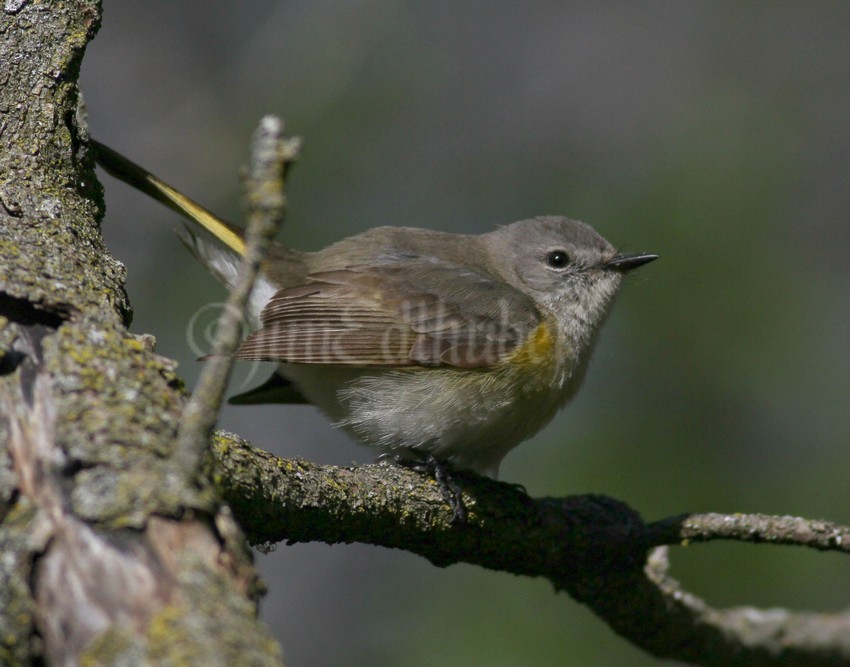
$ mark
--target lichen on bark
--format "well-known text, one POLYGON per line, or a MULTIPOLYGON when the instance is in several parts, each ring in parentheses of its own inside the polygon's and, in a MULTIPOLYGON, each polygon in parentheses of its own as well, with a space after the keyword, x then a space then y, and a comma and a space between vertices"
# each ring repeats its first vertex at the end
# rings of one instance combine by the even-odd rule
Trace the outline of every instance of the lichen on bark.
POLYGON ((103 200, 78 108, 77 74, 84 50, 100 24, 101 3, 93 0, 62 0, 55 2, 21 2, 0 10, 0 196, 0 436, 4 445, 0 453, 0 660, 4 665, 71 660, 84 664, 175 664, 188 657, 210 661, 249 659, 252 664, 281 664, 280 651, 257 616, 258 583, 244 539, 206 481, 183 471, 172 455, 187 394, 171 362, 155 354, 151 338, 128 333, 131 310, 124 290, 124 267, 108 253, 100 233, 103 200))

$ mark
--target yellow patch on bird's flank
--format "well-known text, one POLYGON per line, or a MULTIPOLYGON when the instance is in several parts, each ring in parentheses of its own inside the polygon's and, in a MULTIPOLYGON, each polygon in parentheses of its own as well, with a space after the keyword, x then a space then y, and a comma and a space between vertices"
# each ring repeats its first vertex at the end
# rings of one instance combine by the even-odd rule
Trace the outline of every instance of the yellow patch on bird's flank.
POLYGON ((532 332, 528 338, 509 358, 509 363, 526 366, 548 365, 552 363, 555 349, 555 339, 548 324, 544 321, 532 332))

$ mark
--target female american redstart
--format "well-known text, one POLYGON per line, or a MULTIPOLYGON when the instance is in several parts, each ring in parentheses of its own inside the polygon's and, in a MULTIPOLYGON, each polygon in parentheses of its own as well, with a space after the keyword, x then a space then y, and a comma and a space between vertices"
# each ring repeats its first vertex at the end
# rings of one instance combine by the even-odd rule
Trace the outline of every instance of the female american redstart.
MULTIPOLYGON (((249 314, 257 329, 237 348, 236 359, 277 362, 272 378, 259 388, 230 400, 235 403, 306 402, 317 405, 337 425, 365 444, 402 456, 422 454, 495 477, 506 453, 542 428, 579 389, 595 339, 625 273, 657 258, 653 253, 622 254, 585 223, 556 216, 541 216, 509 224, 478 236, 402 227, 378 227, 339 241, 317 252, 301 252, 275 243, 263 264, 250 301, 249 314)), ((232 286, 245 245, 241 229, 221 219, 106 146, 92 140, 97 162, 114 176, 158 199, 196 225, 183 238, 193 253, 225 286, 232 286)))

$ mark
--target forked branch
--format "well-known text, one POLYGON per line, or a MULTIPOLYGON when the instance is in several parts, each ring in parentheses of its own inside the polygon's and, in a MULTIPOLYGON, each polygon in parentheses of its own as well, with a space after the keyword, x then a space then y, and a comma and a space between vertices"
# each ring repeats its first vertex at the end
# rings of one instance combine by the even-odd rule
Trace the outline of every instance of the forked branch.
POLYGON ((464 526, 451 525, 451 510, 430 480, 399 466, 377 464, 343 468, 277 458, 232 435, 218 432, 213 445, 214 478, 253 543, 300 542, 363 542, 417 553, 440 567, 462 562, 523 575, 544 577, 590 607, 618 633, 654 655, 704 665, 843 665, 850 663, 850 614, 832 615, 748 608, 715 609, 685 591, 668 575, 666 545, 722 539, 806 546, 821 550, 850 552, 850 528, 797 518, 754 515, 684 515, 647 524, 624 503, 604 496, 579 496, 533 499, 517 487, 460 471, 453 475, 464 491, 470 518, 464 526))

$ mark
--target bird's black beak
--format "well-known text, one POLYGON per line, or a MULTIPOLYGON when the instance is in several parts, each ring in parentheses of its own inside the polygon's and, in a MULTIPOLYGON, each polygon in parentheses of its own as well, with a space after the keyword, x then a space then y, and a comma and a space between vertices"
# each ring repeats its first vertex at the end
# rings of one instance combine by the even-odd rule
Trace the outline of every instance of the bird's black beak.
POLYGON ((605 264, 605 268, 626 272, 658 259, 658 255, 647 253, 633 253, 631 254, 619 254, 605 264))

